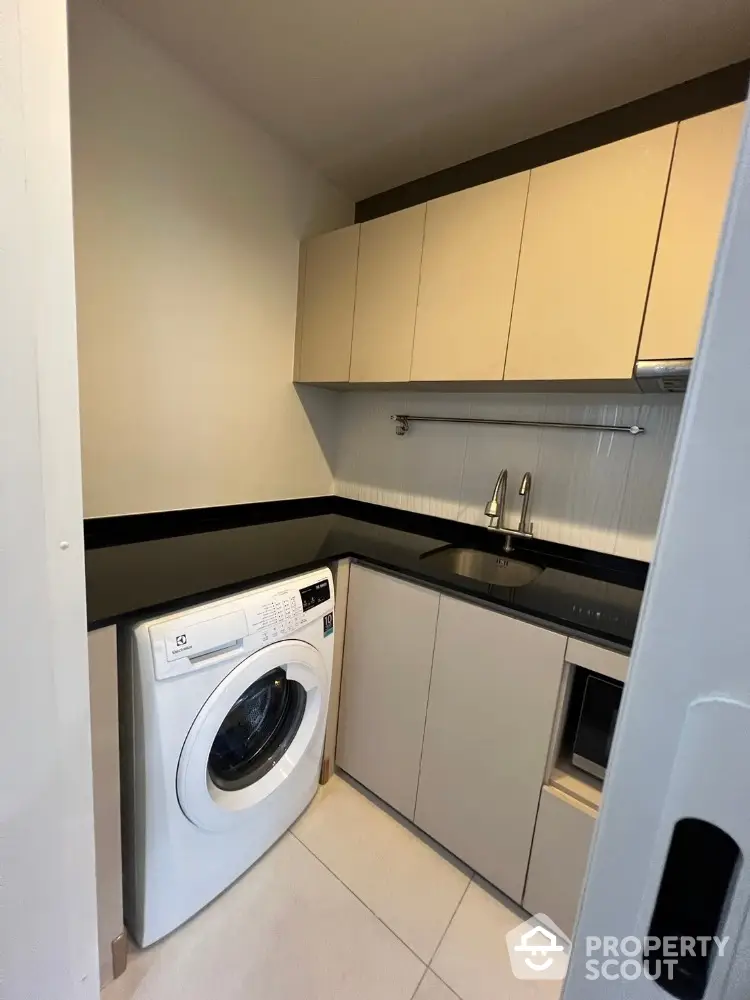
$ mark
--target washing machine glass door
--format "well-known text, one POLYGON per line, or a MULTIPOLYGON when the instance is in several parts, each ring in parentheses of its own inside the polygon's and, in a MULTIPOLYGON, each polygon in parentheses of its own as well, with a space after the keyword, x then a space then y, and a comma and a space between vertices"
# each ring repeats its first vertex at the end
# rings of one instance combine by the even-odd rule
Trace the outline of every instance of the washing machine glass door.
POLYGON ((299 640, 286 640, 260 650, 237 665, 214 690, 199 712, 186 738, 177 768, 177 793, 182 810, 192 822, 204 829, 219 830, 246 820, 252 807, 273 793, 301 762, 320 750, 328 697, 328 676, 321 656, 313 646, 299 640))
POLYGON ((277 667, 253 682, 234 704, 219 728, 209 753, 208 766, 209 776, 218 788, 230 791, 242 789, 260 779, 274 766, 287 750, 298 731, 304 715, 307 694, 301 682, 289 678, 284 667, 277 667))

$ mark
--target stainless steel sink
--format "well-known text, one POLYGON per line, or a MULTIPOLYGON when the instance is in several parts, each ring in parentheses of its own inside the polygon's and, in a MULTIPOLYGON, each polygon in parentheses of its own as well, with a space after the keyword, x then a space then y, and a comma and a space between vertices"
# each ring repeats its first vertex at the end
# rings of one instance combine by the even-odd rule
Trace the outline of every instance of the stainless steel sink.
POLYGON ((543 571, 542 567, 506 557, 468 548, 444 548, 426 554, 421 558, 431 566, 461 576, 476 580, 487 584, 508 587, 521 587, 529 584, 539 577, 543 571))

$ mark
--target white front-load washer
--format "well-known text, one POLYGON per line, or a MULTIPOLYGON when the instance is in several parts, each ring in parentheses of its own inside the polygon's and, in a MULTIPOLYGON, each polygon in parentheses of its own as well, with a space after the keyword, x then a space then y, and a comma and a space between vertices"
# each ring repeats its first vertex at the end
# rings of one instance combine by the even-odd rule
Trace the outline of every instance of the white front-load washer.
POLYGON ((146 947, 182 924, 231 884, 287 830, 311 800, 318 784, 324 740, 333 654, 333 584, 330 570, 324 568, 165 616, 139 622, 123 633, 120 647, 124 889, 125 922, 137 943, 146 947))

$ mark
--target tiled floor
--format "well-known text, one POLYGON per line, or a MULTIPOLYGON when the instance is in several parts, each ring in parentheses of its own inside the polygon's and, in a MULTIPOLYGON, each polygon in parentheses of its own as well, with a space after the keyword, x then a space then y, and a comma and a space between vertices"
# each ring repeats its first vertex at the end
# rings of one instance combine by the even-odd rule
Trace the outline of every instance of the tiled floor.
POLYGON ((131 953, 127 973, 103 991, 105 1000, 394 1000, 557 1000, 561 991, 558 983, 524 983, 512 977, 505 949, 505 933, 526 916, 457 863, 337 775, 320 792, 293 829, 237 883, 197 917, 150 950, 131 953))

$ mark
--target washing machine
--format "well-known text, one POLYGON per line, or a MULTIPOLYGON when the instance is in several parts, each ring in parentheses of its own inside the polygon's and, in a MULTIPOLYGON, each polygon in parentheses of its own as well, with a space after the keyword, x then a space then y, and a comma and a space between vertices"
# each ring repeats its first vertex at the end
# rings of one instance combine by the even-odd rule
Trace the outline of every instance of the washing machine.
POLYGON ((320 569, 172 614, 140 622, 123 631, 120 642, 120 675, 125 923, 131 935, 142 947, 157 941, 198 912, 241 875, 290 827, 312 799, 319 780, 329 695, 334 635, 334 591, 330 570, 320 569))

